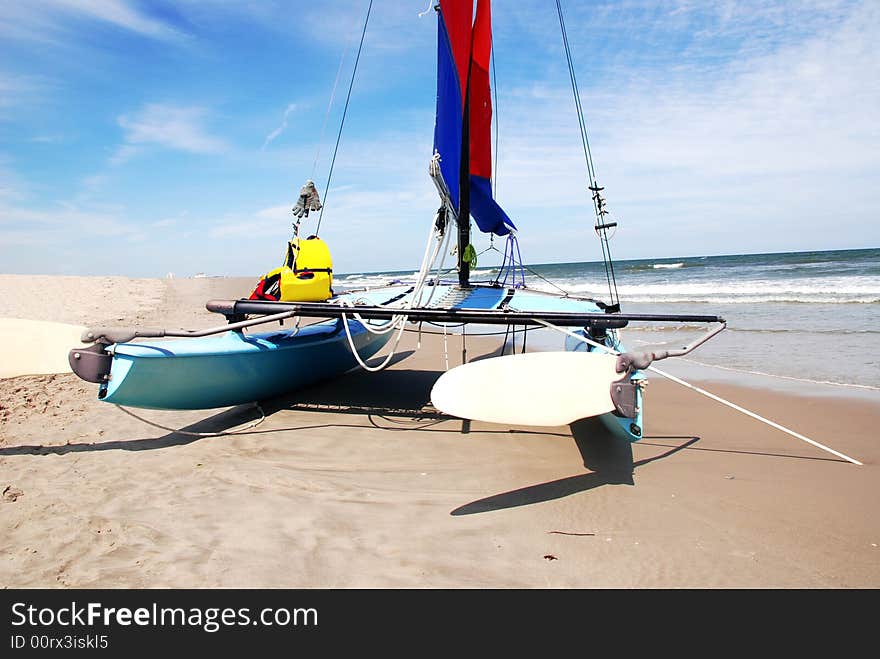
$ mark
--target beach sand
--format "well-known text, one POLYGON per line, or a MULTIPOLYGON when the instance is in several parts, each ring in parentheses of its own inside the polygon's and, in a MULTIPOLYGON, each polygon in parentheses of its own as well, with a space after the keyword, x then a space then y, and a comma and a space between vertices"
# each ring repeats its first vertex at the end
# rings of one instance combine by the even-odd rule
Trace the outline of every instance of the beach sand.
MULTIPOLYGON (((265 419, 253 428, 222 436, 195 436, 160 429, 96 399, 96 387, 67 374, 0 379, 0 585, 6 587, 290 587, 297 588, 400 587, 875 588, 880 586, 880 397, 806 396, 730 384, 705 382, 708 389, 865 462, 854 466, 655 376, 647 392, 645 437, 634 445, 611 438, 591 420, 560 428, 515 428, 462 421, 433 413, 428 405, 431 385, 444 370, 444 337, 424 335, 416 353, 416 333, 408 333, 392 368, 377 374, 362 372, 262 403, 265 419)), ((83 324, 208 327, 223 320, 203 310, 206 299, 244 296, 253 279, 129 280, 122 278, 61 278, 63 310, 17 291, 21 280, 0 275, 0 316, 83 324)), ((204 434, 235 430, 261 419, 257 407, 245 405, 222 410, 175 412, 132 410, 140 417, 169 428, 204 434)), ((467 337, 468 359, 497 350, 497 341, 467 337)), ((461 363, 461 337, 447 339, 450 367, 461 363)))

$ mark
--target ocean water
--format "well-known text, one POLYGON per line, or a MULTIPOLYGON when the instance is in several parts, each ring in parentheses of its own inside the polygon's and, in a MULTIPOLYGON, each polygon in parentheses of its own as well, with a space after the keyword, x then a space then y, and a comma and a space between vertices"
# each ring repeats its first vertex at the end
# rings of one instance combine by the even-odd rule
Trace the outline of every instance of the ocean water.
MULTIPOLYGON (((615 261, 614 268, 622 311, 636 313, 718 314, 726 319, 729 328, 686 358, 667 360, 658 366, 677 375, 701 368, 700 376, 724 379, 746 375, 765 378, 772 384, 802 382, 880 395, 880 249, 874 249, 669 258, 615 261)), ((527 265, 525 280, 529 288, 608 300, 608 284, 602 262, 527 265)), ((666 344, 683 345, 703 331, 697 325, 630 325, 624 332, 625 342, 632 348, 666 344)), ((340 288, 376 285, 395 279, 413 279, 412 270, 380 273, 352 273, 334 278, 340 288)), ((529 337, 530 346, 542 349, 561 349, 561 340, 556 333, 543 330, 529 337)), ((471 277, 475 281, 491 281, 499 274, 498 266, 481 260, 471 277)))

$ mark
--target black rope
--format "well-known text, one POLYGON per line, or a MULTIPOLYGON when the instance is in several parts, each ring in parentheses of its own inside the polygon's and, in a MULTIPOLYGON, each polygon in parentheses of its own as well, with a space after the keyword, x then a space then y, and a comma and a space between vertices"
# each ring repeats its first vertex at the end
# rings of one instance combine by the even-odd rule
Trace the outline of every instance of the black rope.
POLYGON ((595 180, 595 173, 581 103, 568 40, 560 0, 556 0, 557 8, 560 24, 564 47, 566 54, 573 94, 577 112, 583 147, 588 168, 588 174, 592 184, 595 180))
POLYGON ((337 154, 353 87, 366 31, 370 16, 373 0, 370 0, 361 36, 348 91, 332 158, 323 197, 323 204, 321 208, 315 234, 318 234, 326 205, 327 197, 337 154))
MULTIPOLYGON (((579 93, 560 0, 556 0, 556 4, 574 99, 590 183, 590 188, 599 188, 591 153, 582 106, 579 93)), ((607 237, 607 229, 596 229, 603 232, 599 235, 608 286, 612 305, 619 305, 619 300, 610 249, 607 237)), ((604 217, 599 200, 599 190, 594 190, 593 195, 593 200, 598 226, 604 225, 604 217)))
POLYGON ((541 275, 527 266, 523 266, 525 270, 547 283, 554 287, 558 290, 562 292, 566 297, 570 295, 570 293, 552 281, 545 277, 541 275))

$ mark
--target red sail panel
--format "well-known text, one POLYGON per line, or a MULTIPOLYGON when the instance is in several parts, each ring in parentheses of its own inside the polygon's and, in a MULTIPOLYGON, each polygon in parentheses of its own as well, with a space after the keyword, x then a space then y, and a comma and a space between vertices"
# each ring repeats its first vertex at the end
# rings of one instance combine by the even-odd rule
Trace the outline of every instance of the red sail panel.
POLYGON ((480 230, 502 236, 515 229, 515 225, 493 198, 491 186, 492 167, 491 136, 492 109, 489 72, 492 45, 490 0, 478 0, 474 18, 474 0, 441 0, 438 27, 438 85, 434 148, 441 156, 440 168, 454 204, 460 209, 462 196, 467 192, 470 213, 480 230), (461 161, 464 156, 469 158, 468 176, 461 180, 461 161), (468 117, 464 116, 465 98, 469 104, 468 117), (463 144, 463 134, 469 134, 469 144, 463 144), (459 184, 466 186, 466 190, 461 190, 459 184), (467 120, 467 131, 462 129, 467 120))
POLYGON ((473 5, 473 0, 441 0, 440 9, 449 39, 461 89, 462 104, 466 94, 471 52, 473 5))
POLYGON ((491 9, 490 0, 478 0, 473 30, 469 96, 469 168, 470 212, 481 231, 494 233, 499 236, 507 234, 516 227, 499 204, 494 200, 491 187, 492 167, 491 136, 492 112, 489 69, 491 60, 492 40, 491 9))
POLYGON ((490 0, 478 0, 473 30, 472 64, 470 74, 470 174, 491 180, 492 172, 491 133, 492 112, 489 70, 492 44, 491 9, 490 0))

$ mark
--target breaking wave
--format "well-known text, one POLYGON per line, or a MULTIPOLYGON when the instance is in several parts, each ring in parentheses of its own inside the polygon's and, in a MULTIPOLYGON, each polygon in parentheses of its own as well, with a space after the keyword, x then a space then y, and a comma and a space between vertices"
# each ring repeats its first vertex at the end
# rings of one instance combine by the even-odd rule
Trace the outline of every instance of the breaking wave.
MULTIPOLYGON (((717 280, 683 281, 676 283, 654 282, 650 283, 617 285, 621 299, 630 302, 684 302, 726 304, 788 303, 853 304, 880 304, 880 281, 874 278, 854 277, 850 278, 828 278, 820 285, 809 279, 780 281, 764 280, 745 281, 738 283, 717 280)), ((609 290, 599 281, 586 283, 581 280, 554 281, 568 293, 590 297, 606 298, 609 290)), ((550 285, 539 280, 527 281, 529 287, 550 292, 559 292, 550 285)))

